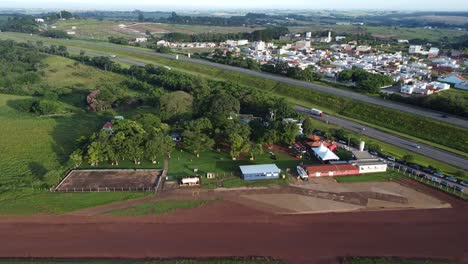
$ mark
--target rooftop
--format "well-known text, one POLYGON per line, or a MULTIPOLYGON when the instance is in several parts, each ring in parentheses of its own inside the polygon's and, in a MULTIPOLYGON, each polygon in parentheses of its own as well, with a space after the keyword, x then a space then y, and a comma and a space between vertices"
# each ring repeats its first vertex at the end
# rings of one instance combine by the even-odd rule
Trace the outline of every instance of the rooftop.
POLYGON ((261 164, 257 165, 247 165, 239 166, 242 173, 243 174, 250 174, 269 173, 273 173, 271 172, 279 173, 281 170, 274 164, 261 164))

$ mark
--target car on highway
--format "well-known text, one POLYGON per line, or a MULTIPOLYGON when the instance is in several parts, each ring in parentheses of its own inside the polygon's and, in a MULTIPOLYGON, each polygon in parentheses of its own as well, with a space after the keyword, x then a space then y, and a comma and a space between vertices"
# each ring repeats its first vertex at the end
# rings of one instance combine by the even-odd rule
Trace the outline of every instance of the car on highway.
POLYGON ((412 144, 412 147, 419 149, 421 148, 421 146, 417 144, 412 144))
POLYGON ((362 127, 361 130, 364 131, 367 129, 364 127, 362 127))
POLYGON ((463 181, 461 182, 460 183, 460 184, 466 187, 468 187, 468 182, 464 181, 463 181))
POLYGON ((108 56, 111 58, 116 58, 117 56, 113 54, 108 56))
POLYGON ((452 182, 457 183, 457 179, 454 177, 447 177, 446 179, 452 182))

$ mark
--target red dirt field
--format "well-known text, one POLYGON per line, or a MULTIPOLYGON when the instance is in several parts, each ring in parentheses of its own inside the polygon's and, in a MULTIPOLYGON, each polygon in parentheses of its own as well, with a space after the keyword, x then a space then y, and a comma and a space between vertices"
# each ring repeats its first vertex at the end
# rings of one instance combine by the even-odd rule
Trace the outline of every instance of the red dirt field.
POLYGON ((95 217, 65 216, 40 216, 28 218, 10 217, 0 217, 0 257, 113 258, 149 258, 253 256, 269 256, 285 260, 289 263, 336 263, 339 256, 389 256, 413 258, 422 258, 449 259, 457 263, 468 263, 468 203, 456 199, 415 183, 410 183, 414 187, 451 203, 454 208, 444 209, 389 211, 317 214, 311 215, 274 215, 258 211, 230 201, 220 201, 195 209, 182 210, 163 216, 125 217, 99 216, 95 217))
POLYGON ((110 190, 125 191, 145 189, 154 187, 158 176, 161 174, 161 170, 75 170, 70 172, 60 184, 56 187, 55 191, 94 191, 99 190, 103 191, 107 188, 110 190))

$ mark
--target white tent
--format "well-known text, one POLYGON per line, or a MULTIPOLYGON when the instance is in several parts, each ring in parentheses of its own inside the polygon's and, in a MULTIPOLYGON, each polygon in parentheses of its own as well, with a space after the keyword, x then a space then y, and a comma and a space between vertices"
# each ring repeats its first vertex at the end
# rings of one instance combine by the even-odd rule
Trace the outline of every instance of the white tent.
POLYGON ((339 160, 339 157, 335 154, 329 149, 323 145, 323 142, 319 147, 315 148, 312 148, 315 154, 315 156, 324 161, 333 160, 339 160))

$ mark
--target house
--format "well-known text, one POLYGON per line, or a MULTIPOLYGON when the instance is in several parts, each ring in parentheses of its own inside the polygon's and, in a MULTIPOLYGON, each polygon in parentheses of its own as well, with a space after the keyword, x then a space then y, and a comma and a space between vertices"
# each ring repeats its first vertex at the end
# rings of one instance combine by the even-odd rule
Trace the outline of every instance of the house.
POLYGON ((141 38, 137 38, 136 37, 135 42, 140 43, 147 42, 148 39, 145 37, 139 37, 141 38))
POLYGON ((405 39, 398 39, 398 43, 401 44, 405 44, 409 43, 409 40, 405 39))
POLYGON ((40 18, 36 18, 34 19, 36 23, 44 23, 45 22, 44 19, 40 18))
POLYGON ((466 90, 468 91, 468 81, 464 81, 464 82, 456 84, 455 87, 455 88, 459 89, 466 90))
POLYGON ((385 172, 387 171, 387 164, 381 161, 351 161, 352 165, 358 168, 360 174, 370 173, 385 172))
POLYGON ((371 46, 366 46, 360 45, 362 46, 357 46, 356 49, 356 51, 363 52, 367 52, 371 50, 371 46))
POLYGON ((257 180, 270 179, 279 178, 281 171, 275 164, 262 164, 260 165, 249 165, 239 166, 240 169, 242 174, 242 179, 248 181, 253 180, 257 180))
POLYGON ((266 43, 262 41, 257 41, 253 42, 253 47, 255 51, 264 51, 266 48, 266 43))
POLYGON ((448 84, 456 86, 458 84, 460 84, 466 81, 467 80, 463 77, 459 75, 451 75, 444 78, 440 77, 437 80, 440 82, 448 83, 448 84))
POLYGON ((305 169, 308 175, 308 177, 318 177, 331 176, 331 177, 335 176, 358 175, 359 173, 359 168, 355 166, 348 164, 327 164, 325 165, 319 165, 307 166, 305 169))

